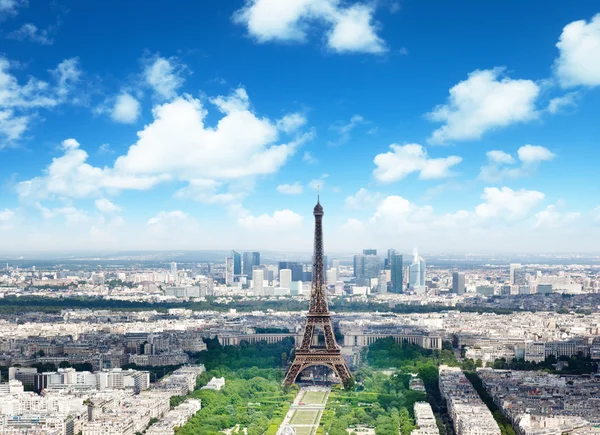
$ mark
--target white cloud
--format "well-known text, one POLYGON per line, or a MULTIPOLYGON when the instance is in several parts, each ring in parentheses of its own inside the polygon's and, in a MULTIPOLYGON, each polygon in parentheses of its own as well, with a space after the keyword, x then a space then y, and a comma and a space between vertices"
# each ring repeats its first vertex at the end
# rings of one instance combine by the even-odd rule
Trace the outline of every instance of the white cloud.
POLYGON ((60 63, 56 70, 50 71, 57 83, 53 84, 30 77, 24 84, 20 84, 15 76, 10 73, 11 64, 9 60, 0 56, 0 149, 8 142, 19 140, 36 117, 40 109, 51 109, 65 102, 67 96, 76 82, 80 73, 76 59, 68 59, 60 63))
POLYGON ((585 20, 574 21, 564 27, 558 43, 556 45, 559 50, 559 56, 555 61, 554 65, 556 74, 560 82, 561 86, 566 88, 580 85, 593 87, 600 85, 600 14, 596 14, 589 22, 585 20))
POLYGON ((456 156, 451 156, 443 158, 430 158, 427 153, 424 147, 418 144, 410 144, 404 145, 390 144, 391 151, 385 153, 379 154, 374 158, 374 162, 377 167, 373 172, 374 177, 380 182, 385 183, 390 183, 400 180, 410 174, 415 172, 419 172, 419 179, 434 179, 445 178, 453 175, 451 168, 461 162, 463 158, 456 156))
POLYGON ((335 124, 330 126, 330 129, 338 132, 340 136, 338 140, 333 142, 328 143, 331 145, 340 145, 347 142, 350 138, 351 133, 357 126, 362 125, 369 124, 369 121, 366 121, 361 115, 355 114, 350 118, 349 122, 345 123, 341 123, 339 122, 335 124))
POLYGON ((364 188, 360 188, 355 195, 346 197, 345 202, 345 208, 352 210, 359 210, 374 204, 381 199, 381 194, 371 192, 364 188))
POLYGON ((40 212, 44 219, 52 219, 56 217, 60 217, 64 218, 66 224, 70 226, 77 225, 88 222, 89 217, 86 211, 77 208, 72 205, 68 205, 51 209, 45 207, 38 202, 35 205, 40 212))
POLYGON ((318 161, 310 152, 306 151, 307 152, 304 152, 302 160, 306 163, 310 164, 314 164, 318 163, 318 161))
POLYGON ((3 209, 5 210, 0 210, 0 230, 7 230, 12 228, 14 216, 15 214, 12 210, 8 209, 3 209))
POLYGON ((542 192, 522 189, 517 191, 511 189, 507 187, 498 188, 494 187, 486 187, 481 197, 486 202, 484 202, 475 207, 475 215, 479 218, 486 220, 491 219, 503 219, 508 222, 514 222, 525 218, 531 214, 532 210, 536 208, 546 196, 542 192))
POLYGON ((5 15, 11 16, 16 15, 17 11, 19 7, 27 5, 27 0, 0 0, 0 20, 5 15))
POLYGON ((297 182, 293 184, 286 184, 278 185, 276 189, 278 192, 283 194, 290 195, 295 195, 302 194, 304 189, 302 185, 298 182, 297 182))
POLYGON ((247 0, 246 5, 235 13, 233 18, 235 22, 246 27, 249 35, 262 43, 270 41, 287 41, 304 42, 310 30, 318 29, 319 25, 324 25, 327 29, 327 47, 339 53, 355 52, 370 53, 380 53, 385 51, 385 43, 377 34, 377 27, 373 22, 374 10, 372 6, 356 4, 344 8, 339 0, 247 0))
POLYGON ((577 92, 570 92, 563 96, 559 97, 552 98, 549 103, 547 109, 551 114, 555 114, 566 108, 575 106, 577 103, 577 99, 579 95, 577 92))
POLYGON ((532 145, 528 144, 523 146, 518 149, 518 156, 521 161, 525 164, 530 164, 539 162, 552 160, 556 155, 546 148, 541 146, 532 145))
POLYGON ((510 166, 516 162, 513 156, 503 151, 495 150, 487 152, 488 164, 481 167, 479 179, 488 182, 497 182, 506 179, 511 179, 528 176, 532 175, 536 171, 539 164, 544 161, 552 160, 556 155, 545 147, 527 144, 521 147, 517 150, 517 155, 522 164, 518 167, 510 166))
POLYGON ((290 210, 286 209, 284 210, 277 210, 271 215, 265 214, 255 217, 249 214, 238 218, 239 225, 246 229, 254 231, 267 231, 270 233, 285 232, 297 229, 301 227, 303 222, 303 217, 300 215, 290 210))
POLYGON ((122 123, 134 123, 139 117, 141 109, 139 101, 130 94, 125 92, 117 96, 111 113, 111 117, 114 121, 122 123))
POLYGON ((370 6, 357 4, 346 9, 338 11, 334 26, 328 35, 328 46, 335 51, 339 53, 351 52, 374 53, 381 53, 386 51, 385 43, 377 34, 376 27, 373 23, 374 8, 370 6))
POLYGON ((164 224, 168 221, 181 221, 186 220, 190 217, 187 214, 179 210, 169 212, 163 211, 159 212, 156 216, 150 219, 146 224, 150 227, 157 227, 164 224))
POLYGON ((154 90, 157 95, 166 100, 176 98, 178 89, 184 84, 184 80, 181 76, 184 67, 178 63, 175 58, 167 59, 156 55, 145 67, 143 73, 146 83, 154 90))
POLYGON ((95 205, 98 210, 102 213, 107 214, 112 214, 117 212, 121 210, 121 208, 113 203, 109 200, 105 198, 100 198, 95 201, 95 205))
POLYGON ((435 130, 429 139, 430 143, 442 144, 451 141, 479 139, 487 131, 520 122, 524 122, 534 119, 538 116, 535 104, 540 91, 539 86, 531 80, 515 80, 502 76, 503 68, 496 68, 491 70, 477 70, 469 74, 468 78, 450 89, 450 96, 447 104, 438 106, 427 116, 431 121, 445 123, 442 127, 435 130))
POLYGON ((570 224, 581 217, 581 213, 577 212, 560 212, 557 205, 548 205, 545 209, 539 212, 535 215, 535 221, 534 228, 542 229, 540 228, 555 229, 563 228, 567 225, 570 224))
POLYGON ((323 191, 325 186, 326 178, 328 178, 328 174, 322 174, 320 178, 311 180, 308 184, 308 187, 315 191, 323 191))
POLYGON ((29 41, 37 43, 44 45, 51 45, 53 41, 49 34, 48 30, 39 29, 34 25, 30 23, 24 24, 18 29, 8 34, 8 38, 23 41, 29 41))
POLYGON ((151 177, 130 175, 108 168, 101 168, 92 166, 87 163, 88 154, 79 147, 79 143, 74 139, 68 139, 62 142, 63 155, 54 159, 45 171, 45 175, 21 182, 17 184, 17 191, 21 199, 28 200, 34 200, 48 198, 80 198, 102 196, 106 191, 113 192, 124 189, 147 190, 160 182, 161 178, 157 176, 151 177))
POLYGON ((302 114, 298 113, 292 113, 284 116, 284 117, 277 121, 277 127, 282 131, 288 134, 294 133, 300 128, 306 124, 307 120, 302 114))
POLYGON ((185 187, 176 192, 175 196, 180 198, 189 199, 207 204, 224 204, 229 203, 243 199, 248 193, 244 191, 221 191, 224 183, 209 179, 193 179, 189 181, 188 186, 185 187))
POLYGON ((511 164, 515 162, 514 158, 509 154, 503 151, 499 150, 493 150, 486 153, 488 160, 494 163, 507 164, 511 164))
POLYGON ((278 132, 275 123, 266 118, 259 118, 251 111, 249 99, 244 89, 240 88, 232 96, 215 98, 211 101, 224 114, 215 127, 207 127, 204 123, 207 112, 199 100, 189 96, 179 97, 171 102, 153 108, 154 121, 138 133, 139 139, 136 144, 131 146, 127 154, 118 158, 114 167, 123 173, 152 175, 165 174, 184 180, 199 178, 228 180, 276 172, 296 150, 298 142, 292 141, 286 144, 277 144, 278 132))

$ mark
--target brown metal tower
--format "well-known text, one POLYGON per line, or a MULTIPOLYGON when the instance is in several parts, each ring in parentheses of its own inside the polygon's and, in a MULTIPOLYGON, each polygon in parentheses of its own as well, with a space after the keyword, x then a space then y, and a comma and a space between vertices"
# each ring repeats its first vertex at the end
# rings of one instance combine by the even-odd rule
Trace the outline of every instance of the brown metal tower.
POLYGON ((325 270, 323 262, 323 236, 322 221, 324 213, 319 201, 314 208, 315 224, 313 266, 310 305, 301 346, 295 350, 295 358, 282 384, 287 385, 293 384, 300 373, 306 368, 319 365, 328 367, 336 373, 343 383, 350 379, 351 374, 341 354, 341 350, 336 342, 331 321, 331 317, 328 307, 325 284, 325 270), (325 338, 325 346, 319 345, 314 341, 315 329, 323 329, 323 334, 325 338))

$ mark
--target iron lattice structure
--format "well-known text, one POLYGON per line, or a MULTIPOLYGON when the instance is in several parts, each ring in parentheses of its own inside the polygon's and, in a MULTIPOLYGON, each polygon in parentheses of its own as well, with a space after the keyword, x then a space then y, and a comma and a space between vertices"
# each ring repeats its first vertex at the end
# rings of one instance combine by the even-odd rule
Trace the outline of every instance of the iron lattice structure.
POLYGON ((300 373, 307 368, 313 366, 326 366, 333 370, 343 383, 350 379, 351 374, 341 354, 341 350, 336 342, 331 321, 331 316, 328 307, 325 284, 325 270, 323 262, 323 234, 322 223, 324 212, 319 200, 314 209, 315 223, 313 264, 310 306, 307 316, 306 324, 301 345, 295 351, 295 358, 284 380, 284 385, 292 385, 300 373), (322 347, 315 338, 315 332, 317 328, 322 328, 326 344, 322 347))

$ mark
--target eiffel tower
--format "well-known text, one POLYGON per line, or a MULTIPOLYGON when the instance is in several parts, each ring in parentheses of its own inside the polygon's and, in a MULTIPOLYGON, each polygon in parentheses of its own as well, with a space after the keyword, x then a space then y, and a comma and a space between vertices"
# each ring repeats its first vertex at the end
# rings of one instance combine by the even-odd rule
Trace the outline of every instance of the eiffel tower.
POLYGON ((310 306, 307 316, 306 325, 301 345, 295 351, 295 358, 283 382, 284 386, 293 384, 300 373, 305 369, 312 366, 327 366, 345 383, 352 376, 341 354, 341 350, 336 342, 331 321, 331 317, 328 307, 325 284, 325 273, 323 261, 323 236, 322 221, 324 213, 323 208, 318 200, 313 213, 315 217, 314 250, 310 306), (315 332, 317 328, 322 329, 325 340, 325 346, 315 344, 315 332))

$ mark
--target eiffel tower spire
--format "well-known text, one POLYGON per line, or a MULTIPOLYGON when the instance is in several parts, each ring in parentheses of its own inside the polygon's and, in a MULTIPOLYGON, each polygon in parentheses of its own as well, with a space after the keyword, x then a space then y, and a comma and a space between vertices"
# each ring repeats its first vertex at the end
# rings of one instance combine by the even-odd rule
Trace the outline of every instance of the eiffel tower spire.
POLYGON ((325 283, 325 274, 323 260, 324 253, 323 248, 323 233, 322 222, 324 213, 319 198, 313 212, 315 219, 313 266, 310 304, 301 346, 295 350, 295 358, 284 380, 284 385, 289 385, 295 382, 298 375, 305 369, 311 366, 319 365, 326 366, 333 370, 344 384, 351 376, 349 370, 341 354, 341 350, 336 342, 331 321, 331 317, 328 308, 325 283), (315 344, 314 336, 317 328, 322 329, 325 340, 325 347, 315 344))

